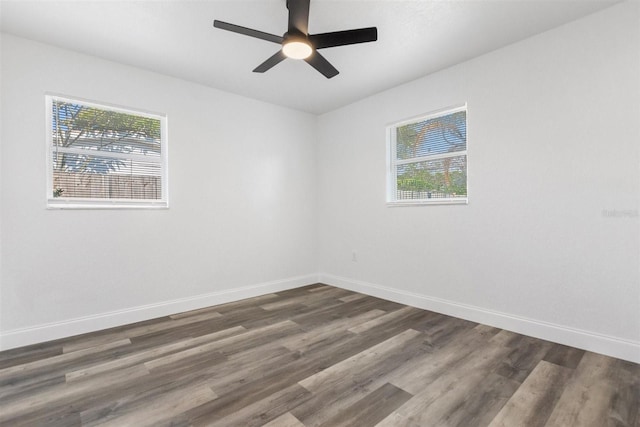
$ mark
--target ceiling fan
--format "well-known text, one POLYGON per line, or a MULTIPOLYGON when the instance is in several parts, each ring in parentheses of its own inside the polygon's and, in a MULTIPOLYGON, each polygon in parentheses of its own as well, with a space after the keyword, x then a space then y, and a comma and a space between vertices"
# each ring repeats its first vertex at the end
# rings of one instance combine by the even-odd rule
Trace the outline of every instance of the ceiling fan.
POLYGON ((283 48, 253 70, 253 72, 263 73, 287 58, 298 59, 303 59, 327 78, 331 78, 340 73, 316 50, 332 47, 377 41, 377 28, 373 27, 316 34, 308 34, 309 6, 311 0, 287 0, 286 6, 289 10, 288 21, 288 31, 282 36, 272 34, 220 21, 214 20, 214 27, 276 43, 281 44, 283 48))

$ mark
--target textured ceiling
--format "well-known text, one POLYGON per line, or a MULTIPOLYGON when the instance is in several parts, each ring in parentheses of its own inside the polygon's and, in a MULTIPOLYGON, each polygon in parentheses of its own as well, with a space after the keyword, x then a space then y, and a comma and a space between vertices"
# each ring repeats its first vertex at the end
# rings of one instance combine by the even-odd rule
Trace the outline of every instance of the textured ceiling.
POLYGON ((287 15, 285 0, 235 1, 4 1, 0 1, 0 28, 4 32, 191 81, 279 105, 319 114, 515 42, 610 6, 618 1, 559 0, 551 1, 536 0, 400 1, 347 1, 311 0, 309 33, 317 33, 372 26, 378 26, 378 42, 326 49, 321 52, 341 73, 329 81, 303 61, 286 60, 264 74, 252 73, 252 69, 278 50, 279 45, 212 28, 212 21, 217 19, 279 35, 286 31, 287 15))

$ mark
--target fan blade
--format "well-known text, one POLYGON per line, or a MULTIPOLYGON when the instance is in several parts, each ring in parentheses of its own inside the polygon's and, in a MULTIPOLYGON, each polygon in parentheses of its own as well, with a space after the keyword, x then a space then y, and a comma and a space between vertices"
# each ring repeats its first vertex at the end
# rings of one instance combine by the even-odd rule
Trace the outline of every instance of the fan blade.
POLYGON ((307 36, 308 32, 309 8, 310 0, 287 0, 287 7, 289 10, 288 29, 289 33, 299 32, 307 36))
POLYGON ((283 50, 279 50, 278 52, 269 58, 253 70, 252 72, 263 73, 287 58, 282 51, 283 50))
POLYGON ((335 76, 339 73, 321 54, 316 51, 314 51, 311 56, 304 60, 327 78, 329 79, 335 76))
POLYGON ((366 28, 333 32, 309 35, 309 40, 316 49, 326 48, 354 44, 377 41, 377 27, 370 27, 366 28))
POLYGON ((280 44, 283 42, 283 37, 248 28, 228 23, 222 21, 214 20, 213 26, 217 28, 241 34, 260 39, 280 44))

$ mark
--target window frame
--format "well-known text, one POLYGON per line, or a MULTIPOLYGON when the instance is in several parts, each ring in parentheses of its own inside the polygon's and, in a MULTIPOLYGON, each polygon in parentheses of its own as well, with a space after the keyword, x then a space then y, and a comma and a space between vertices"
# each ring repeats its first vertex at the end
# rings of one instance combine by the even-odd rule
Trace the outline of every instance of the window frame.
POLYGON ((458 151, 450 153, 443 153, 427 156, 421 156, 400 160, 397 159, 397 128, 407 125, 436 118, 463 111, 465 112, 465 118, 466 128, 468 131, 468 112, 467 103, 457 105, 437 110, 397 122, 391 124, 386 127, 386 168, 387 180, 386 203, 388 207, 404 206, 445 205, 464 205, 468 204, 469 196, 469 186, 468 173, 469 169, 468 154, 468 135, 467 133, 466 149, 462 151, 458 151), (465 197, 449 198, 415 199, 397 199, 397 165, 416 163, 444 158, 465 156, 465 163, 467 170, 467 193, 465 197))
MULTIPOLYGON (((168 135, 167 116, 164 114, 125 107, 104 102, 91 100, 52 93, 45 93, 46 147, 46 209, 169 209, 168 195, 168 135), (104 198, 58 197, 53 197, 54 170, 53 159, 53 132, 52 126, 54 101, 69 102, 100 109, 160 120, 160 159, 161 199, 138 199, 104 198)), ((107 152, 99 153, 100 157, 121 158, 131 159, 133 157, 124 154, 107 152)), ((85 154, 87 150, 76 149, 78 153, 85 154)), ((74 148, 68 148, 64 151, 73 152, 74 148)), ((134 159, 138 155, 133 155, 134 159)))

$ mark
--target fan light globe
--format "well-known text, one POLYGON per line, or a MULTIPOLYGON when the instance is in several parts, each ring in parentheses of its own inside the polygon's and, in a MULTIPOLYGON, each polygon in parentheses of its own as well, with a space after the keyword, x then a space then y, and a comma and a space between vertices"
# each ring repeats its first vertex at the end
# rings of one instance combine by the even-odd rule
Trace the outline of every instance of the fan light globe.
POLYGON ((299 41, 291 41, 284 44, 282 48, 282 52, 288 57, 294 59, 303 59, 307 58, 311 55, 312 51, 311 46, 307 43, 299 41))

